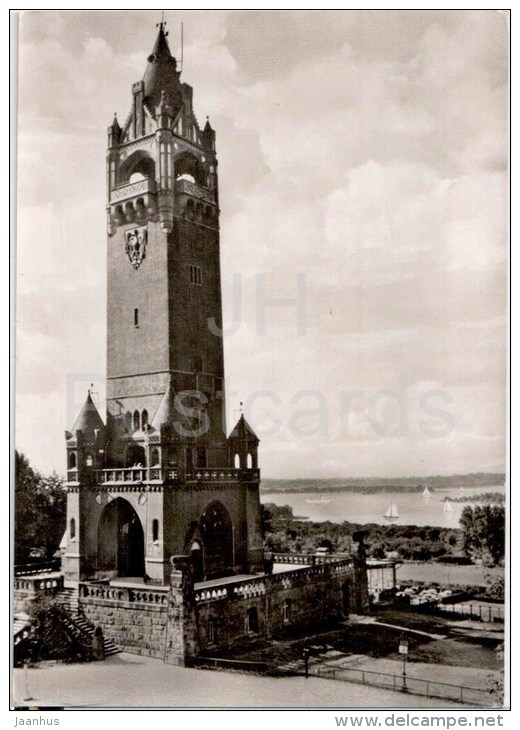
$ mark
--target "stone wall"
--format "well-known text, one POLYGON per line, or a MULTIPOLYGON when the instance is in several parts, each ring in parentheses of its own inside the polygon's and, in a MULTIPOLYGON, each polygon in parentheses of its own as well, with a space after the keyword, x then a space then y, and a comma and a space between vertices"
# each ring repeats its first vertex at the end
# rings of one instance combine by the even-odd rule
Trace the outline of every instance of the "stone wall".
POLYGON ((79 601, 80 607, 86 619, 96 626, 101 626, 104 635, 126 651, 132 653, 160 658, 164 658, 167 638, 166 631, 169 592, 148 589, 138 590, 127 588, 114 588, 93 583, 80 584, 79 601))
POLYGON ((307 628, 314 630, 321 625, 347 615, 355 600, 355 590, 344 591, 344 585, 353 586, 353 568, 351 562, 346 562, 306 568, 270 576, 263 576, 246 582, 230 585, 224 595, 212 597, 209 591, 202 597, 203 590, 196 591, 197 604, 196 609, 199 649, 201 653, 259 638, 281 637, 294 631, 307 628), (345 605, 345 595, 349 596, 349 605, 345 605))
POLYGON ((166 662, 181 665, 189 662, 190 657, 260 638, 280 637, 298 629, 316 630, 320 625, 343 617, 362 603, 355 591, 353 561, 347 560, 316 566, 311 566, 273 575, 260 575, 207 587, 194 587, 189 560, 181 555, 172 559, 171 588, 167 590, 148 587, 133 588, 127 587, 116 588, 93 583, 81 583, 79 602, 86 618, 94 624, 102 627, 104 635, 129 652, 163 658, 166 662))

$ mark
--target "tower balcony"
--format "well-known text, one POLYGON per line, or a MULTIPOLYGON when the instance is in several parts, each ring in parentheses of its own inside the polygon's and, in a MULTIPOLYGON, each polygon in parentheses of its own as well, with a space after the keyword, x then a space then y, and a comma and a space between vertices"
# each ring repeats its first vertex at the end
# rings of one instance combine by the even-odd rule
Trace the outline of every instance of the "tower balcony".
MULTIPOLYGON (((180 481, 197 483, 202 482, 254 482, 260 480, 260 469, 242 469, 218 467, 183 470, 182 468, 153 466, 148 468, 144 467, 101 469, 92 470, 89 475, 89 482, 96 485, 132 485, 144 483, 163 483, 180 481)), ((79 485, 78 469, 68 470, 68 484, 79 485)), ((81 482, 85 481, 82 477, 81 482)))
POLYGON ((206 203, 215 204, 215 195, 214 191, 199 184, 186 179, 178 179, 175 184, 175 190, 178 195, 187 195, 200 200, 206 203))
POLYGON ((138 224, 144 224, 150 217, 154 216, 156 209, 156 201, 155 196, 156 188, 155 179, 147 178, 135 182, 121 185, 111 190, 109 196, 109 204, 107 210, 107 219, 108 234, 113 235, 118 227, 126 223, 138 224))
POLYGON ((133 183, 127 183, 118 186, 110 191, 110 204, 114 204, 140 197, 147 196, 156 192, 155 183, 155 179, 147 178, 133 183))

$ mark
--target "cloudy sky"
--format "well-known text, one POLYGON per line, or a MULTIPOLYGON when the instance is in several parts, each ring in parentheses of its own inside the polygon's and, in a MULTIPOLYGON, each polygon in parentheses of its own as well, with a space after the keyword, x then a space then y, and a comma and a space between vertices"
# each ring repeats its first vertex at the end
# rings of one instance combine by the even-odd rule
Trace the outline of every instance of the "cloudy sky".
MULTIPOLYGON (((261 438, 261 466, 265 477, 315 477, 424 475, 505 469, 507 239, 508 199, 507 145, 508 49, 507 15, 495 11, 166 12, 172 51, 179 58, 180 20, 185 28, 183 80, 192 85, 199 123, 208 115, 217 134, 221 201, 221 241, 229 424, 243 400, 246 414, 261 438), (263 300, 293 300, 290 306, 264 306, 263 300)), ((37 469, 65 471, 63 430, 71 426, 91 380, 104 408, 106 275, 105 180, 106 129, 116 110, 123 121, 131 108, 131 83, 142 78, 155 38, 158 12, 26 12, 20 21, 19 58, 17 329, 17 443, 37 469)))

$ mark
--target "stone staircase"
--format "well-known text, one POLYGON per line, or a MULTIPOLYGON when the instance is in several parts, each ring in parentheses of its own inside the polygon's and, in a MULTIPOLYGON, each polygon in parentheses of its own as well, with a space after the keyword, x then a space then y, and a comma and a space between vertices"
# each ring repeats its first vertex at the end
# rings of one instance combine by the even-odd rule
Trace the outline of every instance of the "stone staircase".
MULTIPOLYGON (((76 587, 65 587, 58 595, 60 601, 69 614, 75 625, 85 634, 93 636, 95 627, 83 616, 80 610, 79 599, 79 593, 77 585, 76 587)), ((104 637, 105 656, 109 656, 114 655, 122 651, 111 639, 104 637)))

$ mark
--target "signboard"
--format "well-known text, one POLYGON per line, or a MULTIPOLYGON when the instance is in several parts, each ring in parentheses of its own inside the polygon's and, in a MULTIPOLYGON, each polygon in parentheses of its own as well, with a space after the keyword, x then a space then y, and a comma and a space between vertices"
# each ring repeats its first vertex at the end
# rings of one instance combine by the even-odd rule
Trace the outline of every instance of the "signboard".
POLYGON ((401 641, 399 645, 399 653, 402 654, 408 654, 408 645, 409 647, 408 641, 401 641))

